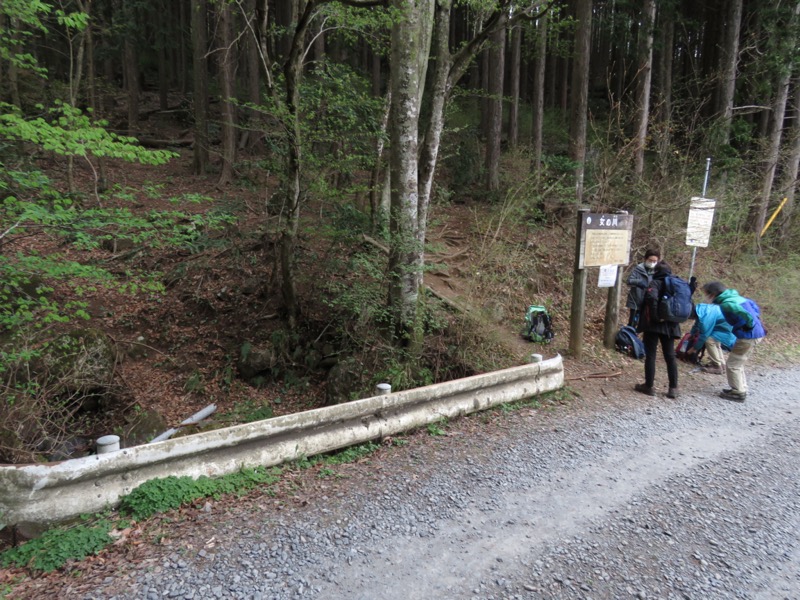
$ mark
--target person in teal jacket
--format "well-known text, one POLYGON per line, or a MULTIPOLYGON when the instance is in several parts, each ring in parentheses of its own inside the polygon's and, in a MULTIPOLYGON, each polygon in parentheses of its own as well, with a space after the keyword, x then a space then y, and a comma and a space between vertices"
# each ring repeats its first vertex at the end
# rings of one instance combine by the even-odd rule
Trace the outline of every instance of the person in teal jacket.
POLYGON ((713 304, 699 303, 694 306, 692 316, 696 320, 689 333, 698 335, 694 347, 686 351, 689 355, 699 352, 705 345, 706 355, 710 364, 703 368, 704 373, 721 374, 725 372, 725 358, 722 350, 730 351, 734 345, 736 340, 731 326, 726 320, 719 306, 713 304))
POLYGON ((708 300, 719 306, 727 322, 731 325, 736 341, 728 358, 726 370, 727 378, 730 388, 723 389, 720 395, 724 398, 740 402, 744 401, 748 391, 744 368, 746 363, 754 348, 767 333, 761 321, 759 307, 753 300, 741 296, 736 290, 730 289, 720 282, 714 280, 704 285, 702 289, 708 300))

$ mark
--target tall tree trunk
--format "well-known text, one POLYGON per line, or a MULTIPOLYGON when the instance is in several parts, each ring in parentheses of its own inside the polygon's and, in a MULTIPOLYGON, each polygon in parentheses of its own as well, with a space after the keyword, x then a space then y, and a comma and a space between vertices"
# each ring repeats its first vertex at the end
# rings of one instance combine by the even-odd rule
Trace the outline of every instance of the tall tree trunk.
POLYGON ((124 66, 128 107, 128 131, 129 135, 135 135, 139 127, 139 96, 140 90, 138 56, 136 45, 136 37, 135 33, 137 25, 136 10, 132 0, 124 0, 125 31, 123 44, 124 66))
POLYGON ((381 97, 381 56, 377 52, 371 51, 371 81, 372 95, 375 97, 381 97))
MULTIPOLYGON (((158 72, 159 102, 159 106, 161 110, 167 110, 168 106, 169 80, 167 49, 168 44, 167 23, 158 23, 156 26, 157 48, 158 72)), ((169 14, 167 4, 162 0, 159 5, 160 14, 169 14)))
POLYGON ((510 102, 508 126, 508 144, 510 149, 516 149, 518 142, 519 118, 520 81, 521 73, 521 48, 522 30, 519 26, 509 31, 512 37, 511 44, 510 89, 509 87, 510 102))
POLYGON ((758 202, 754 205, 751 214, 751 221, 756 243, 756 250, 759 255, 761 251, 760 235, 765 223, 771 195, 774 178, 779 157, 785 112, 790 80, 790 73, 786 73, 780 77, 777 90, 777 95, 773 107, 773 117, 770 121, 769 139, 764 162, 764 168, 761 191, 758 202))
MULTIPOLYGON (((78 2, 79 9, 88 15, 88 24, 85 32, 86 54, 87 87, 88 105, 92 112, 92 118, 96 120, 101 118, 101 107, 98 101, 96 66, 94 55, 94 33, 93 28, 96 18, 93 12, 93 0, 82 0, 78 2)), ((95 181, 95 193, 106 191, 108 185, 107 176, 106 161, 104 157, 97 157, 98 169, 95 181)))
POLYGON ((532 135, 533 157, 533 166, 538 179, 541 174, 542 147, 544 112, 545 72, 547 57, 548 16, 546 14, 537 21, 538 30, 537 34, 532 106, 532 135))
POLYGON ((480 97, 480 133, 483 138, 487 139, 489 135, 489 126, 490 101, 489 94, 490 84, 489 80, 490 76, 490 68, 491 52, 486 47, 480 55, 480 88, 481 92, 480 97))
POLYGON ((207 0, 191 0, 191 17, 193 68, 193 104, 194 126, 193 169, 196 174, 205 174, 208 168, 209 154, 208 121, 208 81, 207 54, 207 0))
MULTIPOLYGON (((448 44, 452 11, 451 0, 438 0, 436 4, 434 16, 434 44, 432 48, 434 71, 426 90, 427 104, 427 120, 421 142, 421 150, 419 154, 419 187, 417 241, 420 248, 424 248, 426 236, 428 216, 434 177, 441 137, 444 126, 444 110, 448 97, 453 60, 450 54, 448 44)), ((417 287, 422 286, 422 270, 418 274, 417 287)), ((454 75, 460 78, 463 73, 454 75)))
POLYGON ((560 70, 558 107, 559 105, 562 115, 566 115, 570 104, 570 61, 566 58, 561 57, 559 60, 560 70))
POLYGON ((285 200, 286 209, 280 235, 280 257, 282 280, 281 290, 290 328, 296 329, 300 313, 300 309, 296 291, 295 250, 299 224, 301 203, 302 135, 300 119, 300 88, 303 72, 303 57, 306 36, 316 4, 316 0, 304 0, 304 6, 299 7, 293 3, 296 18, 293 22, 295 26, 291 31, 291 44, 283 72, 286 84, 286 92, 285 101, 287 114, 285 124, 288 137, 288 145, 286 161, 285 200))
MULTIPOLYGON (((8 72, 8 76, 10 91, 11 103, 19 108, 22 108, 19 86, 19 69, 14 59, 9 62, 8 72)), ((16 17, 10 17, 11 29, 11 34, 13 40, 19 37, 20 27, 20 19, 16 17)))
POLYGON ((495 191, 500 188, 499 173, 501 147, 503 112, 503 101, 505 62, 505 29, 501 28, 492 34, 489 51, 489 59, 490 69, 489 74, 488 123, 485 166, 486 170, 486 190, 495 191))
POLYGON ((569 152, 571 158, 577 165, 575 172, 575 181, 576 199, 579 204, 583 201, 587 131, 588 92, 588 83, 591 34, 592 0, 577 0, 577 8, 576 12, 577 26, 575 36, 575 56, 573 68, 571 105, 570 136, 569 152))
MULTIPOLYGON (((261 105, 260 65, 258 41, 256 33, 257 29, 257 13, 256 0, 247 0, 243 17, 245 21, 247 34, 245 44, 247 79, 247 100, 251 105, 256 106, 261 105)), ((258 110, 251 108, 246 111, 247 119, 247 145, 252 146, 257 142, 256 130, 259 114, 258 110)))
POLYGON ((738 59, 739 38, 743 9, 743 0, 728 0, 728 8, 724 30, 724 45, 722 52, 721 74, 718 93, 719 103, 717 111, 722 118, 720 130, 720 143, 725 146, 729 144, 736 79, 736 70, 738 59))
POLYGON ((657 103, 655 114, 655 118, 658 124, 656 144, 659 149, 659 171, 662 177, 667 177, 670 162, 671 128, 673 47, 674 45, 674 20, 673 15, 659 12, 660 27, 658 29, 660 33, 660 50, 658 62, 657 103))
POLYGON ((666 124, 671 120, 672 80, 674 37, 674 16, 661 13, 661 26, 659 27, 660 43, 657 90, 658 96, 658 107, 656 112, 659 123, 666 124))
MULTIPOLYGON (((77 107, 79 95, 83 74, 87 27, 81 31, 73 31, 69 25, 65 25, 69 64, 69 75, 68 84, 69 88, 68 101, 69 106, 73 108, 77 107), (75 45, 76 38, 78 41, 77 49, 75 45)), ((74 157, 69 154, 67 162, 67 180, 69 193, 75 193, 74 166, 74 157)), ((77 6, 81 12, 86 12, 85 7, 80 1, 77 6)), ((95 193, 97 180, 95 177, 95 193)))
POLYGON ((433 21, 434 0, 393 0, 392 5, 405 17, 394 21, 391 33, 391 73, 390 78, 391 100, 390 116, 391 176, 392 185, 390 219, 389 293, 388 300, 393 320, 395 342, 411 347, 412 352, 418 351, 421 343, 417 317, 419 286, 423 263, 423 251, 418 242, 418 207, 419 197, 418 158, 419 144, 418 131, 421 99, 424 87, 433 21))
POLYGON ((222 105, 221 117, 222 145, 222 165, 218 185, 227 185, 233 179, 233 167, 236 155, 236 107, 235 76, 234 72, 236 63, 235 46, 233 39, 233 31, 231 4, 222 1, 218 6, 218 47, 217 51, 222 105))
POLYGON ((758 203, 751 208, 750 220, 755 238, 756 253, 761 254, 761 233, 765 224, 771 195, 774 178, 779 158, 785 113, 792 73, 793 57, 796 51, 796 40, 793 36, 800 14, 800 0, 796 0, 792 11, 780 28, 772 34, 783 37, 774 45, 779 49, 779 53, 774 58, 779 61, 778 68, 777 90, 772 112, 769 135, 764 164, 764 173, 761 193, 758 203))
POLYGON ((641 178, 644 171, 644 156, 648 125, 652 71, 653 47, 653 28, 655 20, 656 9, 655 0, 644 0, 639 38, 639 62, 637 72, 637 87, 634 159, 634 170, 637 176, 641 178))
POLYGON ((791 227, 794 220, 795 200, 798 181, 797 181, 800 164, 800 75, 796 75, 793 82, 794 91, 791 129, 789 149, 781 187, 787 199, 780 222, 780 238, 783 245, 790 241, 791 227))
POLYGON ((384 159, 385 135, 387 130, 391 101, 391 93, 389 90, 385 102, 385 107, 381 124, 381 129, 376 141, 375 154, 375 162, 371 171, 369 189, 370 208, 371 228, 373 232, 377 232, 385 226, 387 214, 384 214, 381 200, 382 196, 381 174, 384 170, 384 159))
POLYGON ((545 71, 545 105, 549 108, 555 108, 557 105, 557 84, 559 69, 559 59, 555 52, 551 52, 547 57, 548 66, 545 71))
POLYGON ((183 0, 177 3, 179 29, 179 33, 177 43, 178 65, 178 85, 182 96, 187 93, 187 83, 188 79, 187 74, 188 67, 186 53, 186 38, 185 33, 187 30, 187 19, 186 10, 187 2, 183 0))

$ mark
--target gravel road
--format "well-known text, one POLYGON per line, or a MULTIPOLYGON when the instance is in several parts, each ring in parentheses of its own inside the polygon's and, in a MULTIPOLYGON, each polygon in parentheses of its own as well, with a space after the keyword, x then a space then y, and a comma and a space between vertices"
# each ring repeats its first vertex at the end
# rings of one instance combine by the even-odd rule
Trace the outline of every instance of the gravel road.
MULTIPOLYGON (((770 370, 753 378, 747 403, 732 403, 716 396, 723 378, 705 375, 677 401, 602 389, 602 401, 579 400, 580 407, 522 410, 500 417, 480 416, 450 424, 447 435, 395 448, 366 464, 350 465, 343 478, 331 482, 330 492, 283 511, 254 507, 230 519, 213 504, 194 541, 147 564, 131 564, 107 577, 100 587, 79 597, 106 600, 174 598, 355 599, 374 600, 460 598, 502 599, 738 598, 761 599, 800 599, 800 370, 770 370)), ((600 398, 600 382, 592 395, 600 398)))

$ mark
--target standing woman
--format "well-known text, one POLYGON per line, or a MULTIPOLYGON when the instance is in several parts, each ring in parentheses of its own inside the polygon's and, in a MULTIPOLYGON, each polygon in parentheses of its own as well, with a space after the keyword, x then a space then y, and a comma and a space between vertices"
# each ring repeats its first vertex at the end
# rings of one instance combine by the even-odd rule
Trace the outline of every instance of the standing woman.
POLYGON ((645 291, 650 284, 654 270, 660 259, 660 251, 652 248, 647 248, 644 254, 644 262, 637 264, 631 271, 627 279, 627 285, 630 286, 626 301, 626 306, 630 311, 630 313, 628 325, 636 328, 640 317, 640 308, 642 304, 645 291))
POLYGON ((673 399, 678 397, 678 369, 673 340, 681 338, 681 332, 679 324, 658 319, 658 302, 665 285, 665 278, 672 274, 671 268, 665 261, 661 261, 655 268, 650 285, 645 292, 643 302, 640 310, 641 314, 637 327, 637 332, 642 332, 645 349, 645 384, 635 384, 635 390, 651 396, 655 395, 654 384, 657 352, 660 343, 667 369, 669 388, 666 396, 673 399))

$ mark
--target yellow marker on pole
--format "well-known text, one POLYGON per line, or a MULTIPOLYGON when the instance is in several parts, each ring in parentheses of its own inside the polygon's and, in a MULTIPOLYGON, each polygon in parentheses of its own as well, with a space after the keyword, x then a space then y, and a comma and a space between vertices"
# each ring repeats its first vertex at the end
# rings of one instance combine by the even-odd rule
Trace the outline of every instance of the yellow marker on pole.
POLYGON ((764 235, 773 222, 788 200, 788 197, 784 197, 780 204, 774 212, 768 221, 765 225, 760 234, 760 238, 764 235))

